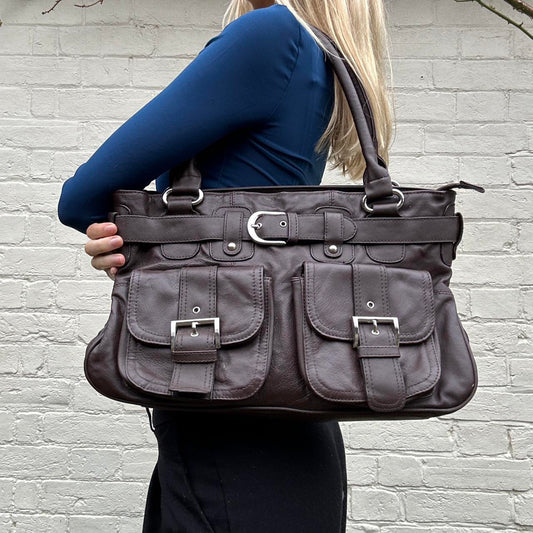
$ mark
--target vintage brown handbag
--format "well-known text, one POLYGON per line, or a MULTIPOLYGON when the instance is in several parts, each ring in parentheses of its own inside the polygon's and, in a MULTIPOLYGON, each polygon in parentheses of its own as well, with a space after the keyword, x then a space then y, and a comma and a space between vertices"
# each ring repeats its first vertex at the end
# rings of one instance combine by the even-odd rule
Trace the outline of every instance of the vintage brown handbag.
POLYGON ((366 163, 363 186, 289 186, 201 190, 201 177, 193 159, 171 170, 171 186, 162 194, 154 191, 117 190, 110 215, 124 241, 125 265, 119 269, 114 282, 109 320, 86 348, 84 368, 87 379, 98 392, 115 400, 150 407, 193 413, 247 414, 275 417, 296 416, 319 420, 352 420, 368 418, 426 418, 454 412, 470 401, 477 387, 476 365, 449 286, 452 264, 462 232, 462 217, 454 211, 455 188, 484 189, 464 182, 446 184, 435 189, 400 187, 391 181, 385 162, 378 156, 374 119, 362 84, 329 37, 313 29, 332 55, 327 54, 350 105, 366 163))

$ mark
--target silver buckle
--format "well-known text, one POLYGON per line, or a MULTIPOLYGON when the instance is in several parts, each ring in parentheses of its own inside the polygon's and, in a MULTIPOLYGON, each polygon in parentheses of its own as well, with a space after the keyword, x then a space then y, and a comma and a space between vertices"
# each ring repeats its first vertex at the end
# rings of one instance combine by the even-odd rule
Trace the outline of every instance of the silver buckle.
POLYGON ((175 320, 171 321, 170 325, 171 329, 171 348, 173 352, 177 327, 190 326, 192 330, 190 335, 194 337, 199 335, 197 327, 201 325, 211 324, 214 328, 215 346, 218 350, 220 347, 220 321, 219 317, 214 317, 210 318, 203 318, 191 319, 175 320))
POLYGON ((256 221, 260 216, 267 215, 286 215, 286 212, 262 211, 257 211, 251 214, 247 222, 247 229, 249 234, 253 241, 260 244, 267 245, 274 245, 281 246, 286 244, 286 241, 276 240, 269 240, 261 238, 257 235, 256 230, 262 227, 261 223, 256 221))
POLYGON ((394 329, 396 345, 399 346, 399 323, 397 317, 388 317, 366 316, 352 316, 352 320, 354 332, 354 338, 353 347, 356 348, 359 346, 360 337, 359 334, 359 323, 373 323, 374 327, 371 333, 375 335, 379 335, 378 322, 392 323, 394 329))

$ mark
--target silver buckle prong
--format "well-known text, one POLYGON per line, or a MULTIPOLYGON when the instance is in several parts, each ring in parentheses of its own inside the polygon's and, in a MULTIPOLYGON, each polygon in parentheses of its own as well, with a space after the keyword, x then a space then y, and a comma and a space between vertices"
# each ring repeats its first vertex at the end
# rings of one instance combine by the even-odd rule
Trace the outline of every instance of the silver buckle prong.
POLYGON ((191 332, 191 336, 195 337, 199 335, 196 327, 203 325, 213 325, 214 329, 215 343, 216 349, 220 348, 220 317, 210 317, 208 318, 184 319, 171 321, 170 325, 171 329, 171 342, 173 345, 176 334, 177 327, 190 326, 192 330, 191 332))
POLYGON ((257 220, 260 216, 269 215, 286 215, 286 212, 264 211, 256 211, 249 216, 247 223, 247 229, 250 236, 254 242, 265 245, 272 245, 281 246, 286 245, 286 241, 276 240, 270 240, 264 239, 258 236, 256 230, 262 227, 261 223, 257 222, 257 220))
POLYGON ((356 348, 359 346, 360 339, 359 332, 359 323, 372 323, 373 325, 372 334, 379 335, 378 322, 392 323, 394 329, 396 345, 399 346, 400 337, 399 326, 399 322, 397 317, 389 317, 367 316, 352 316, 352 321, 354 332, 354 336, 353 347, 356 348))

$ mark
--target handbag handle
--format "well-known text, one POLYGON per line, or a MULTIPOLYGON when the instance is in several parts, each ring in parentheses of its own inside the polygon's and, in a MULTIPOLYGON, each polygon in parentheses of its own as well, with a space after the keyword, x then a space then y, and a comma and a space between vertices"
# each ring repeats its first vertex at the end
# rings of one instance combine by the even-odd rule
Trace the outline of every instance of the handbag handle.
MULTIPOLYGON (((394 214, 402 203, 401 192, 394 188, 385 162, 378 154, 375 121, 369 100, 363 85, 357 74, 348 63, 332 39, 318 28, 311 25, 312 29, 327 51, 326 58, 330 62, 345 95, 354 121, 366 167, 363 176, 363 183, 365 192, 364 207, 369 213, 374 210, 367 205, 383 199, 392 198, 393 202, 389 204, 380 204, 380 214, 394 214), (400 198, 399 203, 395 196, 400 198)), ((193 204, 201 201, 202 193, 200 189, 201 183, 201 174, 193 158, 173 167, 169 174, 169 181, 170 187, 164 192, 164 200, 166 204, 168 195, 175 193, 180 196, 186 195, 194 197, 193 204)))

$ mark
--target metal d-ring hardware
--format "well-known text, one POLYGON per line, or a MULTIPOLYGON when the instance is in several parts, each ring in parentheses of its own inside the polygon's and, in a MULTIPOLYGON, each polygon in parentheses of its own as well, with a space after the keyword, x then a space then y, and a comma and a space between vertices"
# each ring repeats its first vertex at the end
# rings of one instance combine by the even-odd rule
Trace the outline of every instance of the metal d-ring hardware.
MULTIPOLYGON (((192 200, 192 205, 196 206, 202 202, 204 198, 204 194, 202 190, 200 189, 198 190, 199 194, 196 199, 192 200)), ((168 206, 168 198, 167 200, 168 195, 172 192, 172 188, 168 187, 162 194, 162 200, 165 206, 168 206)))
POLYGON ((286 244, 286 241, 276 240, 270 240, 264 239, 258 236, 256 230, 261 228, 262 224, 256 220, 261 216, 272 215, 286 215, 286 212, 262 211, 256 211, 249 216, 247 223, 247 229, 250 236, 254 242, 265 245, 273 245, 282 246, 286 244))
POLYGON ((372 334, 379 335, 378 322, 390 323, 393 325, 396 345, 399 346, 399 322, 397 317, 389 317, 367 316, 352 316, 352 321, 354 332, 354 338, 353 347, 356 348, 359 346, 360 339, 359 330, 359 323, 369 323, 373 324, 372 334))
MULTIPOLYGON (((394 195, 398 196, 399 200, 396 206, 397 209, 399 209, 404 205, 405 199, 403 192, 399 189, 393 187, 392 192, 393 197, 394 195)), ((365 194, 362 199, 362 204, 363 208, 367 213, 371 213, 374 212, 374 208, 368 205, 367 199, 367 195, 365 194)))
POLYGON ((191 336, 195 337, 199 335, 197 328, 198 326, 207 325, 213 325, 215 341, 215 346, 218 350, 220 347, 220 317, 210 317, 208 318, 187 319, 179 320, 174 320, 170 322, 171 334, 171 350, 176 351, 175 342, 177 327, 191 326, 191 336))

